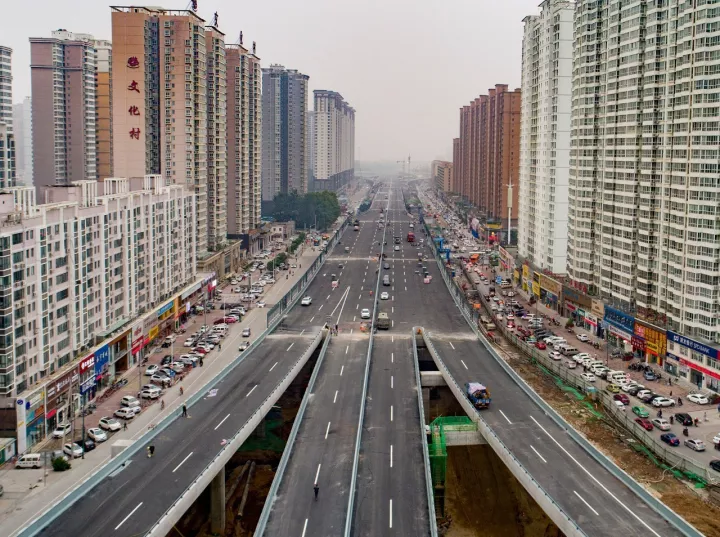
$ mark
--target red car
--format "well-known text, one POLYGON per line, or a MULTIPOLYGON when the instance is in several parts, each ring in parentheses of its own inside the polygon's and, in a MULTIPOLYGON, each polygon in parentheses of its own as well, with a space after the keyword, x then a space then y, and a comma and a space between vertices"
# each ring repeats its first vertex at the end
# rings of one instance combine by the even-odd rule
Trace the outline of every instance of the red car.
POLYGON ((228 324, 232 324, 237 322, 237 318, 235 317, 225 317, 224 319, 223 317, 223 322, 228 324))
POLYGON ((653 431, 654 427, 650 420, 646 418, 636 418, 635 421, 637 423, 642 427, 648 431, 653 431))
POLYGON ((205 355, 208 351, 204 348, 202 347, 198 347, 194 349, 193 348, 193 352, 199 354, 205 355))
POLYGON ((535 343, 535 345, 536 347, 541 350, 545 350, 547 347, 545 343, 541 341, 539 341, 535 343))
POLYGON ((630 403, 629 397, 627 395, 618 393, 613 396, 614 400, 622 402, 624 405, 628 406, 630 403))

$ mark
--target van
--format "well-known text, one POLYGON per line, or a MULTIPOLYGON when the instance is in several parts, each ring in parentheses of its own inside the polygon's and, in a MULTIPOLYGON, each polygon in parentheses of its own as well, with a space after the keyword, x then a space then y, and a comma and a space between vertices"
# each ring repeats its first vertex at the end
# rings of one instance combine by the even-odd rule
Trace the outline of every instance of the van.
POLYGON ((34 468, 36 469, 42 467, 43 463, 42 459, 40 454, 30 453, 21 456, 18 460, 16 464, 16 468, 34 468))
POLYGON ((563 355, 567 356, 571 356, 578 353, 579 351, 578 349, 569 345, 561 345, 560 347, 560 351, 563 355))
POLYGON ((391 284, 389 275, 384 275, 383 278, 383 285, 386 286, 390 286, 391 284))
POLYGON ((628 377, 626 373, 622 371, 610 371, 607 375, 607 381, 613 383, 622 385, 628 383, 628 377))

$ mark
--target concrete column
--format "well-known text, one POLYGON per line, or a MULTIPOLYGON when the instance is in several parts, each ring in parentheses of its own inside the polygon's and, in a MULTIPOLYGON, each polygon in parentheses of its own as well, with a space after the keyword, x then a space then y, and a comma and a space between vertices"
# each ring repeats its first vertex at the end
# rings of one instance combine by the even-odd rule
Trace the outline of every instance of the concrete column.
POLYGON ((221 535, 225 533, 226 517, 225 480, 225 467, 223 466, 219 473, 215 477, 211 483, 211 533, 215 535, 221 535))
POLYGON ((424 414, 423 418, 426 425, 429 425, 430 421, 429 422, 430 410, 429 408, 430 404, 430 388, 426 387, 422 387, 423 406, 424 414))

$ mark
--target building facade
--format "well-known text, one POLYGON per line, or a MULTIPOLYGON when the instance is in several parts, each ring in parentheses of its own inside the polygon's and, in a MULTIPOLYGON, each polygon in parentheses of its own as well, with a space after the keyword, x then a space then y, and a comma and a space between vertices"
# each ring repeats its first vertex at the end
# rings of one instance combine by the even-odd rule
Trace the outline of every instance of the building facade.
POLYGON ((458 171, 460 164, 461 153, 460 152, 460 138, 453 138, 453 172, 452 177, 451 192, 458 194, 461 191, 458 179, 458 171))
MULTIPOLYGON (((720 22, 720 15, 706 2, 656 2, 608 0, 602 3, 580 0, 576 8, 573 81, 569 229, 567 270, 573 288, 603 299, 610 307, 641 322, 667 330, 667 367, 701 386, 717 390, 720 377, 718 314, 720 310, 720 238, 716 222, 720 197, 718 174, 718 91, 720 76, 716 69, 720 46, 713 33, 720 22)), ((641 349, 641 339, 634 333, 633 348, 641 349)))
POLYGON ((98 40, 95 44, 97 55, 97 81, 96 104, 97 121, 96 128, 97 146, 96 150, 97 160, 97 173, 99 181, 109 177, 114 177, 112 157, 113 150, 112 139, 112 105, 111 82, 111 67, 112 49, 110 41, 98 40))
POLYGON ((452 192, 453 178, 453 162, 434 160, 431 164, 431 176, 433 179, 435 188, 440 191, 447 193, 452 192))
POLYGON ((227 94, 226 52, 225 47, 224 34, 214 26, 208 26, 205 31, 207 62, 207 157, 208 237, 207 242, 209 251, 218 251, 223 249, 227 242, 228 229, 227 212, 228 205, 227 178, 227 108, 226 104, 227 94))
POLYGON ((563 0, 547 0, 540 5, 540 16, 529 16, 524 19, 522 70, 522 102, 519 183, 518 253, 539 269, 546 269, 556 274, 564 274, 566 269, 568 196, 570 148, 570 120, 574 2, 563 0))
POLYGON ((343 98, 338 92, 325 90, 315 90, 314 94, 313 155, 312 153, 314 180, 313 190, 318 191, 327 190, 336 191, 354 178, 355 122, 355 111, 343 98))
POLYGON ((40 194, 45 188, 55 185, 68 185, 76 181, 97 179, 97 82, 98 54, 94 37, 87 34, 78 34, 62 30, 53 31, 50 38, 30 38, 31 60, 33 162, 34 183, 40 194))
POLYGON ((280 65, 273 65, 263 69, 262 94, 262 202, 271 202, 277 194, 295 191, 302 194, 308 191, 306 123, 308 106, 308 76, 280 65))
POLYGON ((205 21, 191 10, 167 10, 151 7, 112 7, 112 53, 113 168, 116 175, 124 177, 141 177, 148 174, 161 174, 169 184, 185 185, 195 193, 197 245, 198 258, 208 256, 208 84, 205 21))
POLYGON ((262 91, 262 71, 259 59, 254 52, 250 52, 241 44, 227 45, 227 77, 226 92, 228 125, 227 134, 228 162, 227 198, 228 238, 241 240, 260 225, 262 196, 261 181, 262 91))
POLYGON ((0 46, 0 187, 14 186, 15 182, 16 166, 15 141, 13 126, 12 85, 12 71, 11 67, 12 49, 4 46, 0 46))

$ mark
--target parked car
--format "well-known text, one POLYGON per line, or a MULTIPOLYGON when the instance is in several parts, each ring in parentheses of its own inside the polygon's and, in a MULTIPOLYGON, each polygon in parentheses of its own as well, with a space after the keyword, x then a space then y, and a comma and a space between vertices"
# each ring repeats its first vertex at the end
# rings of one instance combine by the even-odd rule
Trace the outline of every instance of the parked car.
POLYGON ((57 439, 62 438, 71 432, 72 427, 68 422, 63 424, 59 424, 53 432, 52 437, 57 439))
POLYGON ((655 418, 651 420, 651 421, 654 426, 660 430, 665 431, 671 430, 670 429, 670 422, 663 418, 655 418))
POLYGON ((636 414, 638 416, 642 418, 648 418, 649 416, 649 412, 643 405, 632 406, 632 412, 636 414))
POLYGON ((675 406, 675 401, 670 398, 660 396, 652 399, 652 405, 656 407, 668 407, 675 406))
POLYGON ((587 382, 595 382, 596 378, 594 374, 587 372, 581 374, 581 377, 587 382))
POLYGON ((151 381, 162 386, 168 386, 172 383, 172 379, 168 376, 159 374, 156 374, 151 377, 151 381))
POLYGON ((105 442, 108 438, 106 433, 100 428, 90 428, 87 433, 89 438, 93 440, 98 443, 105 442))
POLYGON ((95 441, 89 438, 86 438, 82 446, 82 447, 86 453, 95 449, 96 445, 95 441))
POLYGON ((121 406, 128 407, 130 407, 141 406, 140 402, 136 397, 129 395, 123 396, 120 402, 121 406))
POLYGON ((720 472, 720 460, 711 460, 709 464, 710 467, 717 472, 720 472))
POLYGON ((637 423, 647 431, 651 431, 655 428, 654 427, 652 423, 649 419, 645 418, 641 418, 637 417, 639 418, 635 418, 635 422, 637 423))
POLYGON ((545 350, 547 347, 546 343, 542 341, 539 341, 535 343, 535 345, 536 347, 541 350, 545 350))
POLYGON ((646 381, 652 381, 657 380, 657 377, 654 372, 650 371, 645 371, 643 375, 646 381))
POLYGON ((702 439, 687 439, 683 442, 685 446, 693 450, 698 452, 705 451, 706 447, 702 439))
POLYGON ((564 363, 566 367, 570 368, 568 369, 573 369, 577 368, 577 364, 575 361, 571 360, 566 360, 564 363))
POLYGON ((628 405, 630 404, 630 400, 628 396, 624 394, 615 394, 613 397, 614 400, 619 401, 623 403, 623 405, 628 405))
POLYGON ((83 448, 79 444, 75 443, 66 443, 63 447, 63 452, 67 455, 72 458, 77 458, 82 457, 83 453, 83 448))
POLYGON ((588 336, 585 334, 579 333, 581 334, 577 334, 577 339, 583 342, 587 342, 590 340, 589 336, 588 336))
POLYGON ((159 369, 160 368, 156 365, 154 364, 150 364, 146 369, 144 374, 147 376, 151 376, 156 373, 159 369))
POLYGON ((143 399, 156 399, 160 396, 160 392, 159 391, 143 389, 140 393, 140 397, 143 399))
POLYGON ((703 394, 693 393, 694 394, 689 394, 687 397, 688 400, 694 403, 702 405, 709 404, 709 400, 707 396, 703 394))
POLYGON ((694 422, 693 418, 687 413, 676 413, 674 416, 675 421, 677 421, 679 425, 687 426, 691 426, 695 423, 694 422))
POLYGON ((559 361, 562 359, 562 355, 560 352, 556 351, 550 351, 548 355, 552 360, 559 361))
POLYGON ((134 418, 135 414, 134 410, 132 408, 128 407, 122 407, 114 412, 114 416, 127 420, 134 418))
POLYGON ((121 424, 115 419, 111 417, 102 417, 99 421, 99 425, 102 429, 110 431, 116 431, 121 429, 121 424))
POLYGON ((677 437, 674 433, 665 433, 660 436, 661 441, 671 446, 679 446, 680 443, 678 438, 677 437))
POLYGON ((606 391, 610 392, 611 393, 617 394, 620 392, 620 388, 621 387, 616 384, 612 383, 606 385, 606 391))

